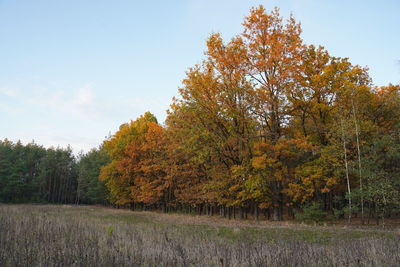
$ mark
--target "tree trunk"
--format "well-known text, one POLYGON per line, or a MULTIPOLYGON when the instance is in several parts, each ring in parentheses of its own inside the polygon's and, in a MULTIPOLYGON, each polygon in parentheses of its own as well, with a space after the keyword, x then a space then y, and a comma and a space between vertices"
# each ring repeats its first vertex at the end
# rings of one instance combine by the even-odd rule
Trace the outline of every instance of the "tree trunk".
POLYGON ((361 195, 361 216, 362 224, 364 224, 364 209, 363 190, 362 171, 361 158, 360 145, 359 138, 359 134, 358 123, 356 118, 356 114, 354 102, 353 100, 352 102, 353 118, 355 126, 356 136, 357 151, 358 157, 359 178, 359 183, 361 195))
POLYGON ((342 135, 343 149, 345 165, 346 176, 348 193, 349 195, 349 201, 348 199, 349 208, 348 223, 351 223, 351 213, 352 208, 351 195, 351 191, 349 177, 349 173, 347 157, 346 141, 345 136, 343 124, 343 119, 341 119, 341 127, 342 135))
POLYGON ((273 221, 281 221, 282 219, 282 210, 280 206, 274 206, 273 209, 273 221))
POLYGON ((256 221, 259 221, 259 211, 258 206, 256 203, 254 206, 254 217, 256 221))
POLYGON ((264 215, 266 220, 270 220, 271 215, 270 208, 269 206, 268 208, 264 209, 264 215))

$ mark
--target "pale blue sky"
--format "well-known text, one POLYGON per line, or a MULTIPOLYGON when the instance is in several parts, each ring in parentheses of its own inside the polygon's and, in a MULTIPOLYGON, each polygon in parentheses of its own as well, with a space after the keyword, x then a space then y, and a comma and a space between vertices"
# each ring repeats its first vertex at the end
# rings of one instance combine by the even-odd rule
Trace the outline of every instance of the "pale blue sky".
POLYGON ((44 146, 71 145, 75 152, 98 146, 109 132, 115 132, 121 124, 137 117, 148 110, 154 113, 161 123, 166 119, 165 111, 175 96, 187 69, 202 60, 207 36, 213 32, 221 32, 226 40, 241 32, 243 17, 249 13, 250 7, 262 4, 270 11, 275 5, 280 8, 283 16, 287 18, 291 11, 302 26, 305 43, 325 46, 333 56, 350 57, 351 63, 369 67, 375 85, 398 84, 400 79, 400 1, 330 1, 295 0, 289 1, 213 0, 169 1, 85 0, 0 0, 0 139, 6 138, 28 142, 33 139, 44 146))

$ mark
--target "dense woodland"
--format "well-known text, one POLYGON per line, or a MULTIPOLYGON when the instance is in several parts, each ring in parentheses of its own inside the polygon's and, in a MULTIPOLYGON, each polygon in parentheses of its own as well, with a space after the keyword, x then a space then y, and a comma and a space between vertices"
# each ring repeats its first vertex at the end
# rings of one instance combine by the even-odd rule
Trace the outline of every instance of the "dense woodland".
POLYGON ((247 218, 250 213, 255 218, 282 220, 302 211, 317 210, 329 215, 350 219, 356 217, 364 219, 397 216, 400 211, 400 85, 374 86, 366 68, 350 63, 348 59, 333 56, 323 47, 306 44, 302 41, 300 24, 292 17, 285 21, 276 9, 269 13, 261 6, 251 10, 249 16, 244 19, 242 33, 225 42, 219 33, 209 36, 203 62, 189 69, 181 87, 169 110, 165 125, 160 125, 149 111, 137 119, 123 125, 97 149, 75 157, 70 149, 53 148, 47 149, 33 143, 25 145, 4 140, 0 142, 0 202, 30 202, 109 204, 137 209, 177 210, 212 215, 217 213, 225 217, 247 218))
POLYGON ((47 149, 34 143, 34 142, 24 145, 20 142, 14 143, 6 139, 0 142, 0 202, 6 202, 21 203, 26 202, 49 203, 73 203, 104 204, 108 203, 106 199, 108 194, 106 187, 98 178, 101 167, 108 162, 108 157, 102 150, 94 149, 84 155, 74 156, 70 147, 65 149, 61 148, 51 148, 47 149))

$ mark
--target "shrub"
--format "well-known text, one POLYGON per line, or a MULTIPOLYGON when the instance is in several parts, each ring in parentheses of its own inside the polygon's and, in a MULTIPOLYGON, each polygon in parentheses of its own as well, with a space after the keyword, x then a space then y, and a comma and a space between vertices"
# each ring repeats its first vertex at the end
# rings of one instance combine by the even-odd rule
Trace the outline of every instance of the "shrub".
POLYGON ((304 206, 302 212, 299 212, 295 214, 295 216, 296 220, 307 223, 319 223, 327 219, 327 213, 321 209, 321 205, 316 202, 312 203, 304 206))

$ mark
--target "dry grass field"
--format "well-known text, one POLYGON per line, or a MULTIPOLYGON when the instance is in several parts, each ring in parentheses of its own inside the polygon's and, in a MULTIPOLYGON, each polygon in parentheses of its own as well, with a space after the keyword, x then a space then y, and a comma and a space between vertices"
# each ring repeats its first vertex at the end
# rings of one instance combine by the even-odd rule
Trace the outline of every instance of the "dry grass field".
POLYGON ((265 222, 235 221, 213 217, 172 214, 163 214, 151 212, 136 212, 90 206, 22 205, 0 205, 0 266, 400 266, 400 234, 397 230, 355 229, 333 226, 306 226, 287 223, 278 224, 265 222))

